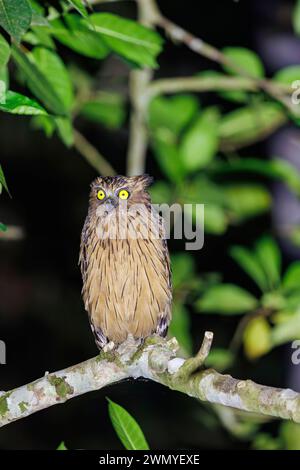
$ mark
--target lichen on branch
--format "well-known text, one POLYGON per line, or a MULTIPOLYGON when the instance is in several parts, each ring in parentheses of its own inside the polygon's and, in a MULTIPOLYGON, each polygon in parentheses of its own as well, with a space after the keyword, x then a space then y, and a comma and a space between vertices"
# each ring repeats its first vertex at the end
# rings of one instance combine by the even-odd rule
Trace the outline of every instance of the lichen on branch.
POLYGON ((4 393, 0 397, 0 427, 51 406, 62 403, 70 399, 88 392, 98 390, 128 378, 136 379, 140 377, 155 381, 167 387, 203 401, 223 405, 245 411, 292 420, 300 424, 300 394, 292 390, 269 387, 257 384, 249 380, 239 380, 204 367, 205 360, 209 352, 212 340, 212 333, 207 332, 199 352, 194 358, 184 359, 178 355, 178 344, 175 338, 168 340, 156 336, 148 338, 141 346, 130 337, 114 351, 102 352, 94 358, 55 373, 47 373, 41 378, 31 383, 4 393))

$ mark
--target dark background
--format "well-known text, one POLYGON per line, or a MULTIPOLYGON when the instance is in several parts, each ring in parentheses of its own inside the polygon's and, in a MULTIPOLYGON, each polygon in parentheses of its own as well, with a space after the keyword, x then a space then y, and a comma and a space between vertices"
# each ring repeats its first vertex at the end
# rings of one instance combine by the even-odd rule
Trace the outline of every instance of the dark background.
MULTIPOLYGON (((81 230, 87 210, 89 186, 96 174, 74 150, 67 150, 56 137, 50 140, 30 128, 28 119, 0 114, 1 151, 0 158, 12 195, 12 200, 5 193, 1 197, 1 219, 7 224, 21 225, 25 231, 25 238, 20 241, 0 241, 0 338, 7 344, 7 365, 0 365, 0 389, 8 390, 42 376, 47 371, 54 371, 87 359, 97 353, 81 299, 81 278, 77 263, 81 230)), ((213 410, 188 397, 147 381, 138 380, 125 382, 72 400, 64 405, 51 408, 1 429, 0 449, 55 449, 62 439, 69 448, 104 449, 122 448, 108 418, 106 396, 121 404, 136 417, 143 429, 152 449, 245 448, 250 445, 231 437, 219 424, 213 410)), ((249 47, 262 55, 268 73, 299 60, 299 43, 292 35, 290 20, 292 2, 281 0, 249 1, 217 0, 197 1, 161 0, 159 4, 165 15, 207 41, 221 48, 229 45, 249 47)), ((247 285, 247 280, 229 259, 226 253, 229 243, 248 244, 265 230, 272 230, 271 216, 263 216, 238 228, 233 228, 223 237, 206 236, 204 250, 195 253, 199 273, 210 271, 223 271, 226 280, 247 285)), ((287 352, 282 348, 276 350, 257 363, 248 363, 241 355, 232 373, 241 378, 252 378, 267 385, 280 386, 289 385, 289 373, 285 359, 287 352)), ((96 147, 107 156, 118 171, 124 174, 128 132, 127 126, 120 131, 109 131, 99 126, 78 121, 78 126, 96 147)), ((176 76, 189 75, 216 66, 189 51, 184 46, 174 46, 168 42, 160 59, 159 76, 176 76)), ((198 316, 192 314, 194 344, 196 349, 205 328, 215 331, 215 345, 227 347, 236 326, 236 319, 198 316)), ((85 63, 89 70, 97 73, 105 85, 118 66, 115 59, 104 62, 99 71, 99 64, 87 59, 85 63)), ((135 16, 135 8, 131 1, 101 8, 131 17, 135 16)), ((248 154, 269 157, 270 141, 247 150, 248 154)), ((162 177, 156 164, 150 156, 146 170, 158 179, 162 177)), ((200 97, 204 103, 219 103, 215 96, 200 97)), ((68 50, 61 49, 73 61, 83 60, 68 50)), ((267 431, 276 432, 276 423, 266 425, 267 431)), ((285 264, 292 258, 285 249, 285 264)))

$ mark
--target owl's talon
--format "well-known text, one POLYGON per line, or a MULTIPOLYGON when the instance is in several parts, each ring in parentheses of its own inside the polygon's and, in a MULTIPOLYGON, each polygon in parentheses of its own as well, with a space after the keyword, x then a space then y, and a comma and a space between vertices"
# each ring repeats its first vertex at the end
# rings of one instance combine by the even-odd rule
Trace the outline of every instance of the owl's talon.
POLYGON ((112 341, 108 342, 103 348, 103 351, 106 353, 112 351, 115 347, 115 343, 112 341))
POLYGON ((147 347, 148 346, 154 345, 165 342, 164 341, 164 339, 156 333, 144 339, 144 343, 147 347))

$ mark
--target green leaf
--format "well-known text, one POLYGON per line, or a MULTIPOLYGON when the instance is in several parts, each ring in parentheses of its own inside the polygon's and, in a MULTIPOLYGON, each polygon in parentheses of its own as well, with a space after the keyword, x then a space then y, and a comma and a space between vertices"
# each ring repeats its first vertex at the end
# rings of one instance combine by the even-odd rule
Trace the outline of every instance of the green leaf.
POLYGON ((151 196, 151 200, 153 204, 169 204, 171 205, 173 201, 173 189, 169 183, 165 181, 161 180, 160 181, 156 181, 149 189, 150 194, 151 196))
POLYGON ((210 179, 202 173, 201 175, 197 175, 191 182, 190 180, 188 185, 184 185, 181 189, 180 195, 180 199, 185 203, 189 203, 196 204, 200 202, 206 204, 212 204, 223 207, 227 207, 227 203, 226 196, 221 185, 215 183, 210 179))
POLYGON ((7 183, 5 177, 4 173, 0 164, 0 185, 4 187, 8 194, 10 194, 7 183))
POLYGON ((57 93, 57 91, 52 85, 49 79, 46 70, 46 75, 42 73, 35 63, 33 57, 23 53, 20 49, 13 47, 12 50, 12 55, 14 60, 24 76, 28 86, 31 91, 46 107, 50 111, 58 115, 63 115, 67 112, 63 103, 60 98, 61 91, 57 93))
POLYGON ((8 67, 6 66, 1 68, 0 69, 0 103, 1 101, 1 93, 5 93, 9 86, 9 78, 8 67))
POLYGON ((298 225, 293 225, 287 234, 288 241, 289 240, 295 247, 299 247, 300 245, 300 226, 298 225))
MULTIPOLYGON (((180 157, 178 148, 175 143, 169 141, 170 133, 160 132, 158 136, 152 141, 153 151, 154 149, 154 155, 160 167, 163 172, 172 182, 177 183, 182 181, 184 177, 184 173, 180 157)), ((173 136, 170 137, 173 139, 173 136)))
POLYGON ((23 41, 35 46, 42 46, 51 49, 55 50, 55 44, 53 40, 49 34, 47 28, 43 27, 35 26, 37 27, 31 27, 31 30, 23 36, 23 41))
MULTIPOLYGON (((257 54, 250 50, 245 48, 237 47, 227 47, 222 50, 225 56, 233 62, 241 69, 251 76, 256 78, 260 78, 264 77, 265 73, 264 67, 260 59, 257 54)), ((225 65, 227 66, 223 66, 227 73, 235 75, 240 74, 229 66, 225 65)))
POLYGON ((106 57, 110 50, 100 35, 94 31, 90 30, 84 22, 76 15, 64 15, 64 20, 68 27, 68 30, 60 19, 56 19, 51 22, 51 27, 49 31, 58 41, 78 53, 91 58, 102 59, 106 57))
POLYGON ((271 328, 267 320, 263 317, 255 317, 248 323, 244 331, 243 339, 244 349, 246 355, 250 360, 256 359, 269 352, 271 348, 271 328))
POLYGON ((287 306, 287 300, 285 299, 280 291, 273 290, 268 292, 267 292, 262 296, 261 301, 262 307, 266 309, 267 310, 272 310, 277 311, 283 309, 287 306))
POLYGON ((46 110, 38 103, 34 100, 27 97, 21 94, 9 90, 6 94, 6 100, 4 104, 0 104, 0 110, 6 112, 13 114, 26 115, 47 115, 46 110))
POLYGON ((177 95, 171 98, 161 97, 157 97, 151 101, 149 108, 149 123, 151 130, 155 132, 159 129, 163 128, 167 129, 177 135, 189 124, 195 115, 198 109, 198 101, 193 95, 177 95))
POLYGON ((205 232, 216 235, 221 235, 225 233, 227 229, 228 225, 228 219, 225 210, 221 207, 215 204, 209 203, 205 205, 204 216, 204 226, 205 232))
POLYGON ((280 159, 272 160, 270 161, 253 158, 237 158, 239 159, 232 160, 225 163, 221 162, 217 162, 214 164, 213 171, 216 174, 227 174, 239 172, 255 173, 279 180, 285 183, 293 191, 300 196, 300 173, 296 167, 280 159))
POLYGON ((151 199, 154 204, 160 204, 164 203, 169 204, 171 205, 173 201, 173 193, 172 188, 168 182, 161 180, 159 180, 153 184, 149 190, 151 197, 151 199))
POLYGON ((258 302, 249 292, 233 284, 222 284, 213 286, 206 291, 201 299, 196 304, 200 312, 207 313, 217 313, 225 315, 229 315, 240 314, 254 310, 257 306, 258 302))
POLYGON ((278 286, 280 282, 281 272, 281 254, 278 246, 272 238, 265 236, 258 241, 255 246, 255 252, 256 256, 264 270, 271 288, 278 286))
POLYGON ((282 441, 278 438, 274 438, 274 437, 267 433, 258 433, 254 438, 252 445, 253 449, 258 450, 281 450, 283 449, 283 445, 282 441))
POLYGON ((0 232, 3 231, 1 232, 6 232, 7 230, 7 226, 4 224, 0 222, 0 232))
POLYGON ((282 69, 277 72, 274 76, 274 80, 280 83, 291 86, 295 81, 300 80, 300 66, 298 65, 292 65, 294 66, 289 66, 282 69))
POLYGON ((31 121, 32 126, 34 129, 43 130, 45 134, 48 138, 52 136, 56 128, 56 126, 55 121, 53 117, 48 115, 46 116, 42 115, 38 115, 38 116, 33 117, 31 121))
POLYGON ((62 141, 67 147, 71 147, 74 141, 73 128, 72 121, 68 118, 56 116, 49 116, 39 115, 41 116, 36 116, 31 120, 33 129, 43 130, 47 138, 51 137, 55 131, 57 131, 58 135, 62 141))
POLYGON ((110 418, 113 426, 120 440, 124 446, 128 450, 149 450, 149 447, 144 435, 140 427, 134 418, 121 406, 108 399, 109 405, 108 404, 109 414, 110 418))
POLYGON ((7 88, 6 84, 4 80, 0 79, 0 104, 5 104, 6 98, 6 88, 7 88))
POLYGON ((82 0, 68 0, 68 1, 83 17, 87 17, 88 15, 87 11, 84 5, 82 0))
POLYGON ((51 85, 52 89, 55 90, 61 102, 66 110, 70 111, 73 104, 74 99, 72 83, 67 70, 61 58, 55 52, 43 47, 35 47, 32 51, 32 57, 34 60, 36 65, 40 71, 47 79, 51 85))
POLYGON ((126 113, 123 99, 121 95, 114 93, 102 93, 100 96, 100 94, 93 100, 88 101, 84 103, 80 110, 80 114, 86 118, 92 121, 103 124, 108 128, 113 129, 117 129, 121 127, 125 120, 126 113))
POLYGON ((43 15, 43 7, 40 12, 34 9, 32 9, 32 16, 31 23, 31 27, 39 26, 46 27, 44 26, 49 26, 49 23, 46 17, 44 16, 43 15))
POLYGON ((300 0, 296 0, 296 3, 293 12, 293 26, 296 34, 300 35, 300 0))
POLYGON ((192 355, 192 346, 191 325, 191 321, 189 313, 183 305, 178 303, 174 303, 172 313, 172 319, 171 323, 169 327, 169 333, 178 340, 180 347, 184 350, 187 355, 192 355))
POLYGON ((4 67, 7 63, 9 59, 10 55, 10 47, 9 45, 3 36, 0 33, 0 68, 4 67))
POLYGON ((262 291, 266 291, 268 288, 268 281, 265 273, 261 265, 258 261, 253 255, 254 254, 245 248, 239 246, 235 246, 230 249, 230 254, 232 257, 241 267, 254 281, 259 287, 262 291))
POLYGON ((272 346, 278 346, 284 344, 291 341, 299 339, 300 335, 300 310, 293 315, 291 315, 290 319, 278 324, 273 327, 272 332, 272 346))
POLYGON ((171 256, 172 276, 173 288, 176 289, 182 284, 188 282, 190 278, 194 275, 195 269, 195 262, 193 258, 189 253, 181 253, 175 254, 171 256))
POLYGON ((27 31, 31 23, 32 14, 32 10, 27 0, 0 0, 0 24, 6 31, 9 34, 18 42, 20 42, 23 34, 27 31))
POLYGON ((113 51, 121 56, 142 66, 153 68, 157 66, 156 58, 162 48, 162 40, 158 33, 147 28, 135 21, 130 20, 108 13, 96 13, 89 16, 90 22, 89 26, 94 30, 99 33, 106 43, 113 51))
POLYGON ((42 3, 38 0, 29 0, 30 5, 33 11, 35 11, 40 14, 43 14, 44 12, 44 7, 39 3, 42 3))
POLYGON ((223 234, 227 228, 229 220, 226 210, 227 203, 225 194, 222 187, 217 185, 203 175, 197 177, 187 185, 182 185, 182 190, 179 194, 179 200, 184 204, 188 204, 185 208, 185 213, 190 213, 195 222, 196 220, 195 215, 202 210, 201 206, 198 206, 199 202, 204 205, 204 226, 205 232, 217 235, 223 234), (191 208, 190 204, 194 205, 191 208))
POLYGON ((149 123, 152 134, 152 144, 155 155, 162 170, 171 181, 180 182, 184 177, 185 171, 179 148, 179 135, 193 118, 197 112, 198 108, 198 101, 193 97, 189 95, 181 95, 171 98, 156 98, 151 102, 149 112, 149 123))
POLYGON ((219 94, 222 98, 232 102, 241 104, 244 103, 244 104, 249 102, 250 101, 250 97, 248 92, 242 91, 236 90, 238 91, 223 91, 219 92, 219 94))
POLYGON ((285 449, 288 450, 300 450, 300 425, 291 421, 287 421, 282 423, 280 429, 280 436, 283 440, 285 444, 285 449))
POLYGON ((288 291, 299 290, 300 286, 300 261, 295 261, 289 266, 283 278, 283 282, 282 284, 285 291, 288 291))
POLYGON ((62 441, 59 445, 56 450, 65 451, 63 450, 68 450, 66 446, 65 445, 64 441, 62 441))
MULTIPOLYGON (((243 90, 232 91, 220 90, 218 94, 223 98, 227 100, 240 103, 244 103, 248 101, 249 101, 249 92, 241 91, 243 90)), ((219 72, 221 71, 211 70, 204 70, 196 75, 205 79, 211 78, 212 82, 215 78, 223 78, 227 79, 228 78, 226 74, 219 72)))
POLYGON ((237 183, 224 186, 224 192, 226 196, 229 209, 234 212, 234 216, 238 221, 242 221, 250 217, 256 216, 265 212, 270 209, 272 201, 269 191, 263 186, 255 184, 243 184, 237 183))
POLYGON ((277 103, 267 103, 256 103, 255 105, 240 107, 222 117, 219 126, 219 137, 226 142, 227 140, 232 145, 238 145, 250 143, 257 138, 257 136, 268 132, 274 128, 279 127, 286 122, 286 118, 285 114, 281 108, 277 103))
POLYGON ((59 117, 55 117, 54 119, 58 133, 58 134, 60 138, 67 147, 71 147, 73 145, 74 139, 72 122, 69 118, 59 117))
POLYGON ((218 139, 217 126, 213 124, 205 114, 202 114, 188 131, 185 133, 180 146, 180 153, 182 162, 187 172, 193 172, 206 167, 213 159, 218 149, 218 139))

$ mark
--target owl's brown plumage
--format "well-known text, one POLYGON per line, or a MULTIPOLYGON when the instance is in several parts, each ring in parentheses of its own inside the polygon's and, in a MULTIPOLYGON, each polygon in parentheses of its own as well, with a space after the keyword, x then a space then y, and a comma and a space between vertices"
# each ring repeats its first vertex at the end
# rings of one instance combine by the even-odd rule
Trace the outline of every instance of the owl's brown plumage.
POLYGON ((153 179, 147 175, 131 177, 99 177, 92 183, 91 188, 88 214, 82 232, 80 252, 80 263, 83 281, 83 298, 98 348, 102 348, 109 340, 119 345, 130 333, 135 338, 144 338, 155 333, 165 336, 171 317, 171 306, 172 294, 169 256, 161 217, 156 213, 150 220, 151 208, 151 199, 146 189, 153 179), (125 202, 120 198, 129 195, 125 202), (104 199, 99 200, 98 196, 104 199))

